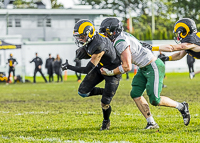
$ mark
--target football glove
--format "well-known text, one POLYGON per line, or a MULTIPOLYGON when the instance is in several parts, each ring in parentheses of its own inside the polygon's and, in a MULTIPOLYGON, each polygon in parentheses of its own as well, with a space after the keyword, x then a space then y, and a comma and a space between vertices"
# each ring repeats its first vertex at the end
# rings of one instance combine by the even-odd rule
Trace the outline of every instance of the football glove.
POLYGON ((62 64, 61 69, 62 67, 63 72, 65 70, 67 70, 67 66, 69 65, 68 60, 66 58, 66 63, 62 64))
POLYGON ((162 55, 159 57, 163 62, 168 61, 169 61, 169 57, 167 56, 162 56, 162 55))
POLYGON ((80 60, 83 59, 87 59, 91 58, 87 53, 85 49, 83 48, 85 47, 80 47, 80 48, 76 50, 76 59, 80 60))
POLYGON ((141 42, 140 40, 140 42, 143 47, 147 48, 152 51, 152 45, 148 44, 149 43, 141 42))

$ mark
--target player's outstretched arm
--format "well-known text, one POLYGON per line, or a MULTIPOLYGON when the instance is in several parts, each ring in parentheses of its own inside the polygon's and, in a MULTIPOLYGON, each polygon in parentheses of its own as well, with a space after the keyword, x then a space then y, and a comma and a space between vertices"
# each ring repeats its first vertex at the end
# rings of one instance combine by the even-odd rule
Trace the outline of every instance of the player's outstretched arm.
POLYGON ((122 52, 121 57, 122 65, 121 65, 118 67, 112 70, 109 70, 105 68, 101 68, 101 70, 100 70, 103 75, 107 75, 109 76, 121 74, 125 73, 131 70, 132 69, 131 54, 130 47, 127 48, 122 52))
POLYGON ((169 45, 154 46, 152 47, 152 51, 156 51, 169 52, 178 51, 187 50, 192 49, 190 50, 198 49, 196 50, 200 51, 200 46, 190 43, 180 43, 182 44, 171 45, 167 44, 169 45))
POLYGON ((91 59, 88 63, 86 67, 81 67, 73 66, 68 63, 68 61, 67 59, 65 64, 62 64, 62 70, 66 70, 69 69, 73 71, 75 71, 81 73, 87 74, 91 72, 97 65, 100 61, 105 52, 103 50, 101 53, 97 54, 93 54, 91 57, 91 59))
POLYGON ((185 51, 181 51, 179 52, 174 54, 170 56, 162 56, 159 58, 163 61, 174 61, 182 59, 187 53, 185 51))

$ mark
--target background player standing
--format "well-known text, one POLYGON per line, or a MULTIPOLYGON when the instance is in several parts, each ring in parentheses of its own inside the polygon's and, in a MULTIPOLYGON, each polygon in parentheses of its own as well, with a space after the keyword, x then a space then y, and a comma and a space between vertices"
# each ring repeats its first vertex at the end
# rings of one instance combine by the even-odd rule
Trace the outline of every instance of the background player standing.
POLYGON ((43 62, 41 58, 39 57, 38 56, 37 52, 36 55, 35 53, 36 57, 31 61, 30 62, 30 63, 34 62, 35 64, 34 75, 33 79, 34 78, 33 82, 36 83, 36 78, 35 80, 37 72, 41 72, 40 73, 47 84, 47 80, 42 72, 41 65, 42 67, 43 62))
POLYGON ((49 57, 50 58, 46 59, 45 67, 47 70, 47 72, 49 76, 49 82, 54 81, 53 74, 53 66, 54 58, 50 56, 52 55, 50 54, 49 53, 49 57))
POLYGON ((10 54, 10 58, 9 58, 7 63, 5 64, 9 64, 8 78, 7 83, 11 82, 10 81, 10 77, 11 71, 13 73, 14 81, 15 84, 16 82, 15 78, 16 80, 15 73, 15 65, 16 65, 19 63, 16 61, 17 60, 13 58, 13 54, 10 54), (15 63, 16 63, 17 64, 15 64, 15 63))

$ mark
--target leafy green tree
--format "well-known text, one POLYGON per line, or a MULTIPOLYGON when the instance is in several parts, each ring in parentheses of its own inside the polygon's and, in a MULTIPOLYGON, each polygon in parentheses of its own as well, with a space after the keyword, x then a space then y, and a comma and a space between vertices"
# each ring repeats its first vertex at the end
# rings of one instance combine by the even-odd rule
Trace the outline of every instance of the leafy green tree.
POLYGON ((167 12, 170 14, 171 13, 176 14, 177 16, 176 20, 177 20, 182 17, 187 17, 192 19, 197 23, 199 20, 199 16, 200 10, 199 8, 200 0, 168 0, 168 2, 166 4, 169 8, 167 12))
POLYGON ((61 4, 60 3, 58 4, 57 0, 51 0, 52 9, 62 8, 65 7, 61 4))
MULTIPOLYGON (((16 8, 35 8, 35 2, 42 1, 40 0, 32 0, 27 2, 26 0, 15 0, 14 3, 13 3, 16 8)), ((57 2, 57 0, 51 0, 51 4, 53 9, 59 8, 63 8, 63 5, 57 2)))
POLYGON ((166 40, 168 39, 167 31, 164 27, 163 32, 163 39, 166 40))
POLYGON ((32 0, 28 2, 25 0, 15 0, 13 3, 13 5, 17 8, 35 8, 34 1, 32 0))

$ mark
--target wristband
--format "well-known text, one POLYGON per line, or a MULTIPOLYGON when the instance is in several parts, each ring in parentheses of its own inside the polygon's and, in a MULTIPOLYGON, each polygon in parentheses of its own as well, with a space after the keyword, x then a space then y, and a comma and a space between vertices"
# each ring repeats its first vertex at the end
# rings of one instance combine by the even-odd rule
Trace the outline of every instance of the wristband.
POLYGON ((152 47, 152 51, 159 51, 159 46, 155 46, 157 47, 152 47))
POLYGON ((172 56, 169 56, 169 61, 173 60, 172 59, 172 56))
POLYGON ((121 64, 119 67, 118 67, 120 72, 122 73, 120 74, 124 74, 125 72, 121 64))

